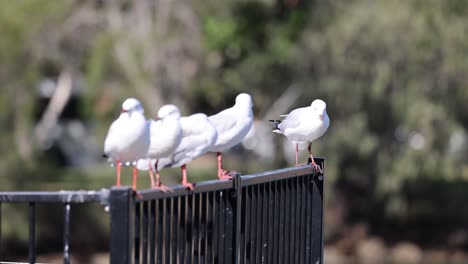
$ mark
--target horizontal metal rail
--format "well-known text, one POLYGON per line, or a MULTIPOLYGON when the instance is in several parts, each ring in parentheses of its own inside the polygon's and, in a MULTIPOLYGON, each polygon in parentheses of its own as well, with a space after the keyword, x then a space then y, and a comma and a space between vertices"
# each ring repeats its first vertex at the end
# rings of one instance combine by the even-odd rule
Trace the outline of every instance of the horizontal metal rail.
POLYGON ((41 203, 82 203, 93 202, 106 203, 109 195, 109 189, 103 189, 99 191, 31 191, 9 192, 0 192, 0 203, 26 203, 30 202, 41 203))

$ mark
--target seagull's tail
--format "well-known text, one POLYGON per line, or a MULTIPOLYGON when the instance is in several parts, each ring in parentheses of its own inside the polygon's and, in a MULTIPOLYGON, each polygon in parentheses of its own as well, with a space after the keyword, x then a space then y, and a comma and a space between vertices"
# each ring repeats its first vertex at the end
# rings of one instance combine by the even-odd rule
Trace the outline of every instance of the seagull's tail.
POLYGON ((269 120, 269 122, 272 122, 275 128, 272 132, 280 134, 282 134, 282 132, 278 126, 279 126, 279 123, 280 125, 282 121, 280 120, 269 120))

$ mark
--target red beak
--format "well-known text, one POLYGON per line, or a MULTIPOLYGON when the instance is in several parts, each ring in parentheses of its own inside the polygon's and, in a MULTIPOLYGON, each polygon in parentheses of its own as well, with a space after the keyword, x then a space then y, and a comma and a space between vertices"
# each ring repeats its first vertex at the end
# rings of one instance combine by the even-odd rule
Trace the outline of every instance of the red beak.
POLYGON ((122 109, 121 112, 122 113, 130 112, 128 110, 124 109, 122 109))
POLYGON ((159 117, 155 117, 154 120, 157 121, 162 119, 159 117))
POLYGON ((321 121, 322 119, 322 122, 324 118, 323 114, 320 114, 319 117, 321 121))

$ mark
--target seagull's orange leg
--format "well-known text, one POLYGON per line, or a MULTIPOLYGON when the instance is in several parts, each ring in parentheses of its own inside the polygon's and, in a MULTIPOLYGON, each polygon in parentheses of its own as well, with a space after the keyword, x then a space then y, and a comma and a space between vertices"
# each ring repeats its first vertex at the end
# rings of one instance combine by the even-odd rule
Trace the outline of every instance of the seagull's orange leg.
POLYGON ((308 148, 309 153, 310 155, 312 167, 313 165, 315 169, 321 173, 322 173, 322 171, 320 167, 320 166, 315 163, 314 158, 311 151, 311 147, 312 143, 309 143, 308 148))
POLYGON ((188 182, 187 179, 186 166, 185 164, 181 166, 182 175, 182 179, 181 184, 187 188, 193 191, 194 187, 193 184, 188 182))
POLYGON ((121 164, 120 160, 117 160, 116 169, 116 186, 119 187, 121 186, 121 164))
MULTIPOLYGON (((154 167, 156 176, 156 183, 152 182, 152 188, 155 189, 159 189, 164 192, 172 192, 173 190, 169 187, 166 186, 161 183, 160 176, 159 172, 157 168, 158 161, 157 160, 154 167)), ((152 174, 152 169, 150 164, 150 170, 152 174)))
POLYGON ((148 160, 148 169, 151 185, 152 189, 153 188, 156 186, 155 183, 153 172, 151 164, 151 160, 148 160))
POLYGON ((296 166, 300 165, 298 163, 298 151, 299 151, 298 147, 298 143, 296 143, 296 152, 295 152, 296 166))
POLYGON ((132 177, 133 175, 132 184, 132 188, 136 193, 137 187, 137 181, 138 171, 135 165, 133 168, 133 173, 132 177))
POLYGON ((232 172, 227 171, 222 168, 222 153, 220 152, 217 153, 218 169, 218 178, 221 180, 225 180, 232 179, 232 176, 228 175, 231 173, 234 173, 232 172))

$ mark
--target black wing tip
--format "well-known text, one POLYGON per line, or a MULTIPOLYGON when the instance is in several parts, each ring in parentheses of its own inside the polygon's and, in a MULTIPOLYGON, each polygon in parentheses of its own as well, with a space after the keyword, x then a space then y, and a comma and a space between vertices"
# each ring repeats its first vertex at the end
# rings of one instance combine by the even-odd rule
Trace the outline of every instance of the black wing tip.
POLYGON ((269 122, 272 122, 275 128, 275 129, 279 129, 278 125, 283 121, 280 120, 269 120, 269 122))
POLYGON ((101 155, 103 158, 108 158, 108 155, 104 153, 101 155))

